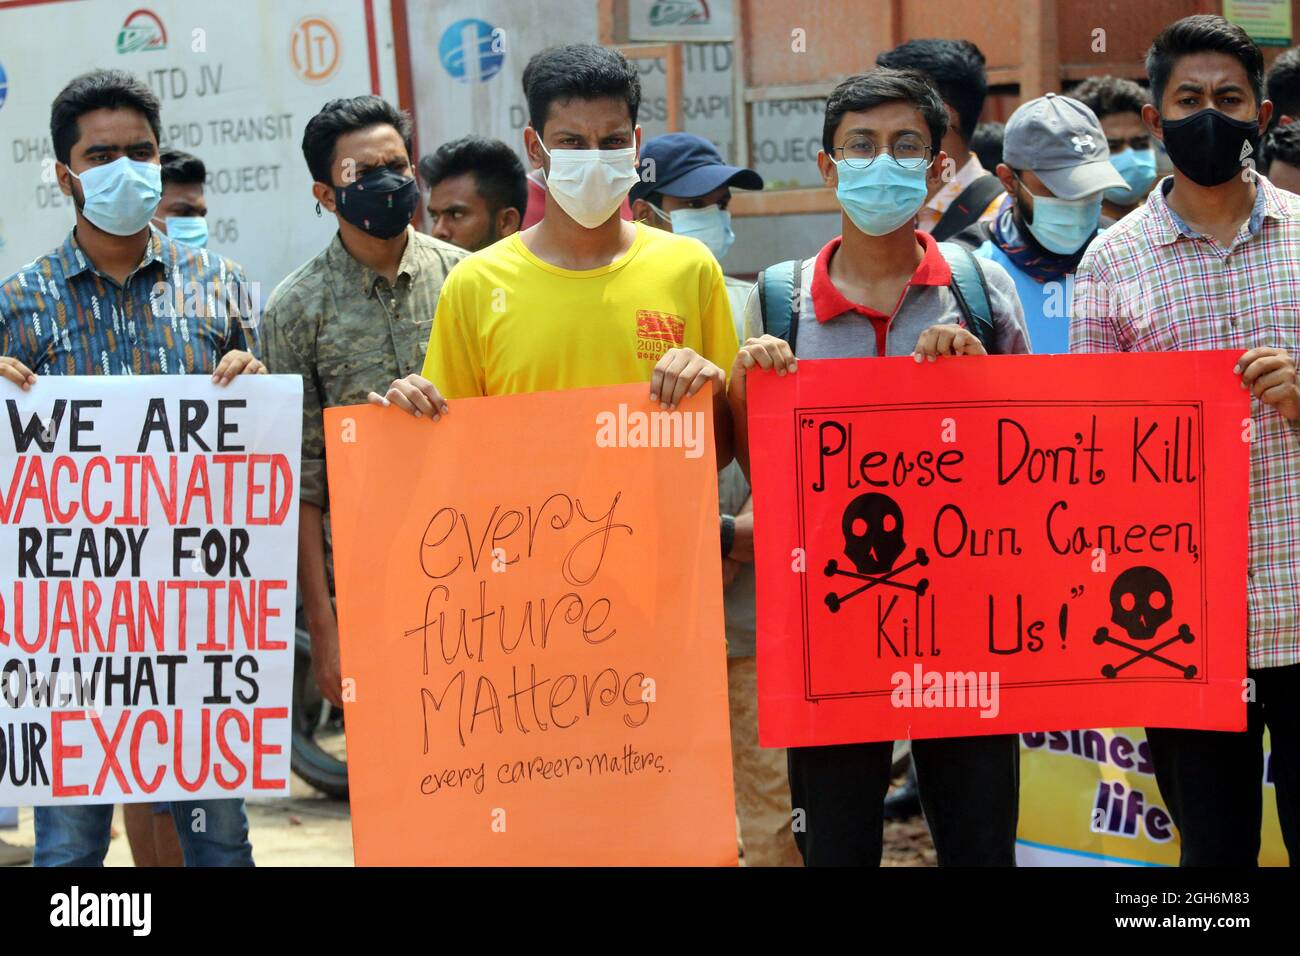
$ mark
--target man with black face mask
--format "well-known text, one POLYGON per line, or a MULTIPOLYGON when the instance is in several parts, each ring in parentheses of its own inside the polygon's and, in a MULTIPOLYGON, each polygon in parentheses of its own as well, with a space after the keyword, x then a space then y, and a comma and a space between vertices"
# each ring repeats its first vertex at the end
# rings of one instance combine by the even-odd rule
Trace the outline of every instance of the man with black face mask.
POLYGON ((302 375, 304 396, 299 542, 300 591, 311 637, 313 669, 323 695, 337 706, 342 704, 337 621, 331 599, 332 589, 325 515, 328 511, 323 414, 324 407, 364 402, 373 382, 403 377, 421 368, 438 299, 446 274, 467 252, 419 232, 409 225, 421 198, 410 156, 410 120, 379 96, 362 96, 328 102, 305 126, 302 149, 313 178, 317 214, 334 214, 339 230, 325 250, 283 280, 268 300, 263 322, 266 362, 274 372, 302 375))
MULTIPOLYGON (((1283 837, 1293 866, 1300 862, 1300 545, 1296 491, 1300 486, 1300 393, 1293 350, 1300 330, 1300 198, 1278 189, 1253 169, 1261 134, 1271 119, 1272 103, 1262 98, 1263 56, 1245 31, 1221 17, 1198 14, 1171 25, 1154 41, 1146 63, 1154 102, 1143 109, 1144 124, 1166 147, 1175 172, 1157 184, 1146 203, 1106 232, 1086 253, 1077 272, 1071 352, 1153 351, 1231 349, 1236 355, 1232 372, 1254 398, 1245 438, 1252 442, 1247 582, 1246 731, 1237 733, 1150 727, 1147 731, 1157 782, 1181 837, 1181 865, 1256 865, 1260 844, 1264 766, 1262 736, 1266 726, 1272 739, 1271 769, 1283 837)), ((1240 635, 1216 634, 1216 641, 1240 640, 1240 635)))

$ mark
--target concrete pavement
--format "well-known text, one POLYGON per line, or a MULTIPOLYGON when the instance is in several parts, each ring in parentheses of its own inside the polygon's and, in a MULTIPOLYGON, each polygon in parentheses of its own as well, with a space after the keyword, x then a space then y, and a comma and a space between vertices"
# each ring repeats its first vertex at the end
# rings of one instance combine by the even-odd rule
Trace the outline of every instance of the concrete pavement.
MULTIPOLYGON (((248 802, 247 809, 255 861, 260 866, 353 866, 352 836, 348 803, 327 799, 296 777, 291 777, 290 797, 286 799, 259 799, 248 802)), ((134 866, 119 805, 114 814, 114 832, 105 861, 106 866, 134 866)), ((2 830, 0 834, 10 844, 32 846, 34 842, 34 819, 32 808, 20 808, 18 830, 2 830)))

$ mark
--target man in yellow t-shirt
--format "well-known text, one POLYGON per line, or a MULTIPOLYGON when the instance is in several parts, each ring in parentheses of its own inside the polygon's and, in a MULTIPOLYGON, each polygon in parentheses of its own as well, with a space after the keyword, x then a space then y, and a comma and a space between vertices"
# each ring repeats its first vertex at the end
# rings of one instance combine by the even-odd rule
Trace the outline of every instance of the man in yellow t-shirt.
POLYGON ((718 466, 732 461, 731 421, 725 393, 725 373, 738 349, 724 277, 716 260, 700 242, 622 220, 617 213, 630 187, 642 177, 654 178, 653 167, 637 172, 639 83, 636 72, 620 52, 584 43, 547 50, 530 59, 523 78, 531 121, 523 136, 530 161, 548 177, 543 221, 464 259, 449 275, 441 290, 422 373, 394 381, 384 396, 372 392, 369 400, 437 420, 449 411, 448 400, 650 381, 650 400, 670 409, 708 385, 712 394, 718 466))

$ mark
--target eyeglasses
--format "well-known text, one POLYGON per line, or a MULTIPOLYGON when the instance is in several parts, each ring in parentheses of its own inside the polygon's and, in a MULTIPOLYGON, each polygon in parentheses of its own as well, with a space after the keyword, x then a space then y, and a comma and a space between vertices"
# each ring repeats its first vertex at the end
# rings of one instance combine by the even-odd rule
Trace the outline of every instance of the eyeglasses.
POLYGON ((1149 135, 1144 135, 1131 138, 1126 140, 1122 139, 1108 138, 1107 142, 1109 148, 1112 153, 1116 153, 1121 151, 1127 147, 1137 151, 1145 150, 1151 148, 1151 139, 1149 135))
POLYGON ((916 169, 929 166, 932 161, 932 148, 926 145, 917 137, 906 135, 897 140, 892 146, 877 146, 867 137, 852 137, 842 145, 833 148, 832 155, 838 153, 847 165, 853 168, 865 168, 871 165, 880 153, 885 152, 896 163, 904 169, 916 169))

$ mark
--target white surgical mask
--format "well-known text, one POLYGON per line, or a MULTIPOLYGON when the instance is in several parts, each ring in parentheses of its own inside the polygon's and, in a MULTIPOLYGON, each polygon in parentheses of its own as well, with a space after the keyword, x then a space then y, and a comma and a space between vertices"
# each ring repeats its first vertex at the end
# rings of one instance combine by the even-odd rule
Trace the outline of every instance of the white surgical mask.
POLYGON ((719 261, 725 256, 735 242, 735 235, 731 225, 731 213, 715 204, 700 208, 681 208, 667 213, 648 203, 655 214, 670 222, 674 234, 693 237, 702 242, 719 261))
POLYGON ((166 217, 164 221, 166 234, 172 241, 185 245, 197 248, 206 248, 208 240, 208 229, 206 217, 166 217))
POLYGON ((124 156, 111 162, 91 167, 79 175, 69 170, 69 174, 81 181, 83 196, 82 214, 94 225, 105 232, 120 236, 136 235, 148 225, 161 198, 161 168, 160 164, 133 160, 124 156))
POLYGON ((854 166, 847 160, 837 160, 837 197, 843 210, 858 229, 870 236, 886 236, 914 219, 926 199, 928 167, 922 165, 914 168, 904 167, 891 157, 879 157, 867 167, 854 166))
POLYGON ((585 228, 592 229, 602 225, 617 211, 633 184, 640 181, 636 170, 636 148, 608 150, 557 150, 553 153, 542 144, 542 149, 552 161, 546 179, 547 189, 567 214, 585 228))
POLYGON ((1036 240, 1046 249, 1058 255, 1072 256, 1085 245, 1097 231, 1102 205, 1101 195, 1077 200, 1063 200, 1058 198, 1034 195, 1033 221, 1025 223, 1036 240))

